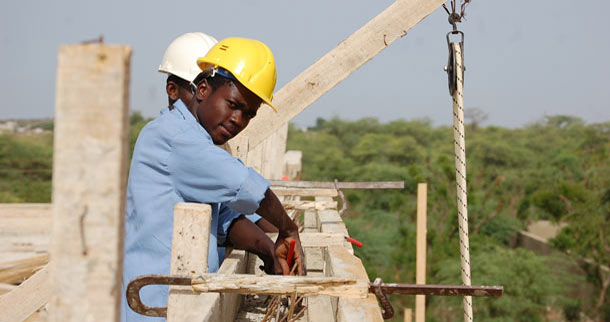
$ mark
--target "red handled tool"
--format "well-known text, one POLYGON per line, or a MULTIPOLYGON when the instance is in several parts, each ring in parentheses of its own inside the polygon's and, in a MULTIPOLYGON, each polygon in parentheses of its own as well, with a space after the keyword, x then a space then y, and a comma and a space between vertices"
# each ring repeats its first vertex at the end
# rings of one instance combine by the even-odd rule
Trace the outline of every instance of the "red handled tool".
POLYGON ((287 261, 289 268, 292 266, 292 262, 294 257, 294 252, 295 248, 296 240, 292 239, 290 242, 290 245, 287 257, 287 261))
POLYGON ((362 246, 363 248, 363 243, 357 240, 350 237, 345 236, 345 239, 349 242, 356 246, 361 248, 362 246))

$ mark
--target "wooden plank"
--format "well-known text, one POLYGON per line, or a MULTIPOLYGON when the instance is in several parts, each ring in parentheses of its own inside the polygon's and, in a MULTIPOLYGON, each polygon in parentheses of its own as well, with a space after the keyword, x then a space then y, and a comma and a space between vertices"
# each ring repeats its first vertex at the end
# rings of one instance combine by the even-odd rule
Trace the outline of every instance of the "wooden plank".
MULTIPOLYGON (((296 180, 300 179, 302 168, 302 151, 291 150, 285 152, 283 159, 283 166, 282 175, 292 180, 296 180)), ((281 186, 283 182, 291 182, 289 181, 281 181, 277 184, 279 180, 274 180, 272 185, 276 185, 281 186)))
POLYGON ((299 201, 283 201, 282 204, 286 210, 292 209, 303 210, 309 210, 314 209, 316 210, 335 209, 337 208, 337 201, 319 201, 301 200, 303 201, 297 200, 299 201))
POLYGON ((6 293, 8 293, 13 290, 17 287, 17 285, 4 283, 0 283, 0 296, 6 293))
POLYGON ((283 166, 283 160, 285 151, 288 128, 288 124, 286 123, 275 131, 260 144, 248 152, 248 161, 246 165, 254 167, 265 178, 277 180, 281 178, 283 166))
MULTIPOLYGON (((377 182, 338 182, 337 185, 341 190, 350 189, 404 189, 404 181, 379 181, 377 182)), ((271 185, 275 187, 307 188, 317 188, 336 189, 335 182, 311 181, 292 181, 270 180, 271 185)))
MULTIPOLYGON (((217 321, 221 320, 229 322, 234 320, 239 309, 242 298, 240 294, 228 294, 220 294, 219 300, 220 306, 220 310, 217 310, 213 307, 209 309, 213 313, 220 311, 221 318, 209 320, 212 321, 217 321)), ((247 254, 245 251, 239 250, 234 250, 224 261, 217 274, 231 275, 236 274, 244 274, 246 269, 247 259, 248 256, 255 256, 251 254, 247 254)))
POLYGON ((48 266, 39 271, 30 278, 9 293, 0 296, 0 322, 8 322, 23 321, 26 319, 49 301, 53 293, 51 279, 48 266))
POLYGON ((333 314, 332 315, 333 309, 330 296, 324 296, 320 295, 318 296, 311 296, 307 297, 307 321, 312 322, 334 322, 335 318, 333 314))
MULTIPOLYGON (((350 254, 346 248, 342 246, 332 245, 327 248, 326 264, 327 270, 326 274, 334 277, 343 278, 353 278, 363 282, 368 283, 369 279, 360 259, 350 254)), ((380 308, 378 306, 376 297, 372 294, 368 294, 365 299, 359 299, 339 298, 336 302, 336 320, 348 322, 355 321, 366 321, 379 322, 383 321, 380 308)))
POLYGON ((60 45, 58 57, 54 138, 53 183, 53 226, 50 271, 55 287, 54 297, 50 303, 49 315, 50 321, 119 321, 120 311, 123 243, 123 231, 129 126, 128 106, 131 50, 129 46, 92 44, 60 45))
MULTIPOLYGON (((219 321, 234 321, 240 306, 242 296, 239 294, 235 294, 203 293, 197 296, 205 300, 202 306, 195 309, 205 315, 200 321, 218 322, 219 321)), ((217 274, 224 275, 241 274, 245 273, 248 260, 248 255, 245 251, 239 250, 233 250, 225 259, 219 269, 217 274)))
POLYGON ((404 322, 412 322, 412 310, 409 308, 405 308, 404 311, 404 322))
POLYGON ((50 247, 50 241, 51 237, 50 234, 26 234, 22 236, 8 234, 10 235, 0 235, 0 253, 2 253, 2 262, 6 262, 33 257, 41 255, 48 254, 50 247))
MULTIPOLYGON (((416 245, 416 284, 426 284, 426 249, 427 243, 426 239, 427 233, 427 220, 426 215, 427 205, 427 183, 419 183, 417 193, 417 222, 416 245)), ((416 295, 415 318, 416 322, 425 322, 425 295, 416 295)))
POLYGON ((248 274, 236 274, 230 275, 207 273, 195 278, 192 282, 192 289, 198 292, 219 292, 247 294, 290 295, 296 293, 300 295, 327 295, 353 299, 362 299, 367 297, 369 286, 368 282, 351 278, 321 277, 272 275, 256 276, 248 274))
POLYGON ((276 113, 269 108, 264 106, 260 108, 257 117, 252 120, 249 125, 239 136, 248 138, 247 147, 251 150, 258 145, 271 134, 290 120, 356 70, 396 40, 406 35, 407 31, 443 4, 446 0, 398 0, 354 33, 275 93, 273 102, 280 112, 276 113))
MULTIPOLYGON (((337 210, 332 210, 328 209, 318 211, 319 222, 320 226, 320 231, 323 233, 335 233, 341 235, 345 237, 349 236, 349 234, 345 224, 342 220, 337 210)), ((352 245, 344 239, 342 244, 352 255, 354 251, 352 245)))
POLYGON ((0 263, 0 283, 20 283, 27 279, 47 264, 49 260, 48 254, 41 255, 13 261, 0 263))
POLYGON ((318 211, 318 217, 319 223, 320 225, 331 224, 341 224, 344 222, 343 221, 337 210, 322 210, 318 211))
MULTIPOLYGON (((334 314, 329 314, 332 310, 331 296, 318 295, 307 297, 307 302, 306 321, 313 322, 335 322, 334 314)), ((319 247, 304 247, 307 271, 307 276, 314 277, 324 277, 325 257, 325 248, 319 247)), ((315 212, 310 214, 316 216, 315 212)))
MULTIPOLYGON (((319 231, 318 227, 317 215, 316 211, 310 210, 306 210, 304 213, 304 232, 308 233, 313 232, 317 232, 319 231)), ((286 206, 285 203, 284 206, 286 206)))
POLYGON ((323 272, 325 263, 324 260, 323 252, 322 248, 318 247, 304 247, 304 249, 307 271, 308 275, 312 272, 323 272))
POLYGON ((320 196, 330 197, 334 197, 338 195, 337 189, 331 189, 309 188, 297 188, 275 187, 272 186, 271 188, 276 195, 281 196, 297 196, 306 197, 311 196, 315 197, 320 196))
MULTIPOLYGON (((174 221, 170 269, 170 275, 179 276, 198 276, 208 272, 208 260, 210 227, 212 215, 210 205, 194 203, 177 203, 174 208, 174 221)), ((167 321, 203 321, 207 313, 198 309, 210 300, 199 294, 195 294, 187 287, 170 286, 167 315, 167 321)))
MULTIPOLYGON (((325 247, 329 245, 344 245, 345 241, 345 235, 340 233, 312 233, 304 232, 299 234, 300 239, 302 247, 325 247)), ((277 233, 268 233, 267 235, 273 240, 277 240, 277 233)))
POLYGON ((32 203, 23 203, 21 204, 0 204, 0 222, 3 222, 0 226, 0 234, 6 235, 9 234, 13 235, 38 234, 50 234, 52 225, 52 206, 48 203, 42 203, 38 204, 32 203))

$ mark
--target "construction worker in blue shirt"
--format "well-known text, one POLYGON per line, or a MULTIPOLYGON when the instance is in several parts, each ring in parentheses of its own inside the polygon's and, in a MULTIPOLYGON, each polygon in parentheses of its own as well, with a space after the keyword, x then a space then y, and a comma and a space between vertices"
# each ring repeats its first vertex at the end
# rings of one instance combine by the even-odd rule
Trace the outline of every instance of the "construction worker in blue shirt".
MULTIPOLYGON (((166 92, 168 96, 169 110, 173 109, 173 105, 177 100, 181 100, 186 106, 189 106, 196 87, 193 82, 201 71, 197 63, 197 59, 210 50, 218 41, 213 37, 202 32, 189 32, 181 35, 172 41, 165 51, 161 63, 158 68, 159 72, 167 74, 166 85, 166 92)), ((270 233, 277 233, 277 228, 257 214, 246 214, 245 217, 254 223, 265 232, 270 233)), ((217 251, 220 265, 225 260, 225 247, 218 247, 217 251)), ((230 240, 226 242, 230 244, 230 240)))
MULTIPOLYGON (((173 104, 179 99, 187 106, 189 106, 195 90, 196 86, 193 82, 201 71, 197 63, 197 59, 207 52, 218 42, 214 37, 202 32, 189 32, 181 35, 172 41, 172 42, 167 48, 158 69, 159 72, 167 74, 166 85, 166 92, 168 96, 169 110, 173 109, 173 104)), ((258 225, 265 232, 277 233, 278 229, 270 223, 267 220, 256 214, 249 214, 245 217, 258 225)), ((221 263, 224 256, 224 247, 221 252, 219 249, 219 256, 221 256, 221 263)))
MULTIPOLYGON (((211 204, 212 217, 208 266, 210 272, 217 271, 219 264, 216 247, 228 238, 236 247, 258 254, 265 263, 266 271, 277 274, 288 274, 290 270, 286 259, 291 239, 296 241, 295 261, 299 275, 305 275, 304 257, 296 225, 288 216, 277 197, 269 187, 268 181, 217 146, 223 144, 245 128, 263 102, 272 107, 271 101, 276 79, 275 63, 272 53, 266 45, 259 41, 241 38, 228 38, 218 43, 204 56, 197 60, 202 72, 195 82, 195 93, 188 107, 180 100, 174 101, 173 109, 165 108, 159 117, 146 125, 140 133, 133 154, 128 184, 123 287, 135 277, 145 274, 169 274, 174 205, 178 202, 195 202, 211 204), (280 230, 275 244, 260 236, 260 229, 242 215, 256 212, 280 230)), ((167 306, 168 287, 150 286, 140 292, 143 302, 152 306, 167 306)), ((125 308, 122 315, 122 321, 155 321, 125 308)))

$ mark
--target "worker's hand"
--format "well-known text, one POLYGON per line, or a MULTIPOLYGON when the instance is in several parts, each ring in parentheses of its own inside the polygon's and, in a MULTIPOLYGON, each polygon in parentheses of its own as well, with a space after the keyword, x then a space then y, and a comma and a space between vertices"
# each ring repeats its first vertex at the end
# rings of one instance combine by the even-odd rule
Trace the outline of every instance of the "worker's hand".
POLYGON ((302 276, 306 274, 305 259, 298 233, 291 236, 278 236, 275 245, 275 256, 279 263, 279 269, 280 267, 279 273, 276 266, 276 274, 289 275, 292 268, 287 261, 290 245, 291 240, 295 240, 294 255, 292 262, 292 265, 296 265, 295 273, 302 276))
POLYGON ((256 225, 249 220, 242 216, 233 222, 228 233, 228 238, 232 243, 236 249, 241 249, 257 255, 263 261, 264 265, 263 270, 268 274, 281 274, 282 270, 278 261, 275 255, 275 246, 272 240, 256 225))

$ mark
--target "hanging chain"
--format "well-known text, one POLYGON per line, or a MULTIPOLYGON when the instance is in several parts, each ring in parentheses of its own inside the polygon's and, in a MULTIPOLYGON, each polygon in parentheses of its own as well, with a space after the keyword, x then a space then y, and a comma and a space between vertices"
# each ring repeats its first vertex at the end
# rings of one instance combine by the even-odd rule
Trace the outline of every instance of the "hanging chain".
POLYGON ((456 23, 458 22, 462 22, 462 20, 465 16, 465 11, 466 7, 470 2, 470 0, 463 0, 461 3, 459 12, 460 13, 456 12, 457 6, 456 0, 450 0, 451 7, 451 11, 449 10, 445 4, 443 4, 443 8, 444 8, 448 15, 448 17, 449 23, 453 25, 453 30, 457 32, 457 28, 456 23))

